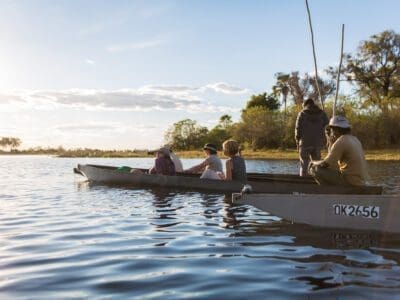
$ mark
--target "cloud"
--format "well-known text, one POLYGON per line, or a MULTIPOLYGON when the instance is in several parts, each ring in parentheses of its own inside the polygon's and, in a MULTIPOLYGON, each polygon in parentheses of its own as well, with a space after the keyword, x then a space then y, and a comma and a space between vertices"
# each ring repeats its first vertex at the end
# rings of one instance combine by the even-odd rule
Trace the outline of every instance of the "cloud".
POLYGON ((77 136, 81 139, 85 137, 88 138, 99 138, 107 140, 119 137, 134 136, 136 137, 141 136, 148 137, 166 130, 161 124, 156 125, 142 124, 131 124, 116 122, 82 122, 80 123, 69 123, 56 125, 51 128, 51 132, 55 133, 58 138, 63 137, 77 136))
POLYGON ((165 40, 160 39, 156 39, 154 40, 150 40, 146 41, 129 43, 121 44, 111 45, 106 48, 108 52, 122 52, 132 50, 144 49, 149 48, 157 47, 165 43, 165 40))
POLYGON ((249 90, 238 87, 222 82, 217 82, 219 83, 209 84, 205 87, 216 92, 226 94, 242 94, 249 93, 249 90))
POLYGON ((145 125, 137 124, 131 125, 123 123, 111 122, 83 122, 78 124, 76 123, 71 123, 56 125, 53 129, 60 131, 66 132, 85 131, 117 131, 121 132, 134 131, 141 131, 158 128, 157 126, 153 125, 145 125))
POLYGON ((14 104, 28 109, 32 108, 38 110, 52 110, 60 107, 81 108, 91 110, 141 111, 162 110, 180 110, 193 113, 202 112, 234 112, 239 111, 239 107, 231 107, 220 105, 210 100, 209 91, 222 94, 231 95, 242 94, 249 90, 230 85, 226 83, 216 83, 198 87, 179 85, 149 85, 134 89, 103 90, 95 89, 46 90, 39 90, 26 92, 18 94, 0 94, 0 104, 5 103, 9 105, 14 104))
POLYGON ((248 89, 235 86, 229 84, 224 82, 219 82, 217 83, 208 84, 204 86, 198 87, 179 85, 150 85, 140 88, 140 90, 145 91, 164 93, 172 92, 175 93, 179 92, 180 93, 188 93, 199 92, 203 93, 208 91, 212 91, 218 93, 226 94, 230 95, 251 93, 248 89))
POLYGON ((75 124, 77 123, 74 123, 70 124, 66 124, 58 125, 54 127, 55 130, 67 132, 76 131, 100 131, 98 130, 105 131, 111 131, 115 130, 117 125, 116 124, 106 123, 83 123, 75 124))
POLYGON ((24 99, 22 99, 24 98, 17 94, 12 94, 9 93, 5 94, 0 94, 0 105, 8 104, 23 103, 25 102, 24 99))
POLYGON ((86 64, 91 65, 95 65, 95 61, 94 61, 90 59, 86 59, 85 62, 86 64))

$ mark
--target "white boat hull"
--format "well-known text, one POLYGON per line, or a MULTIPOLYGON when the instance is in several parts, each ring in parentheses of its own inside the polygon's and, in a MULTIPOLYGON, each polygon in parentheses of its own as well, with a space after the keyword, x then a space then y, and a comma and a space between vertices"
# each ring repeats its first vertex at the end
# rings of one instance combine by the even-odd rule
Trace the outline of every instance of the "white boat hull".
POLYGON ((322 195, 310 194, 232 194, 233 203, 250 205, 279 217, 296 223, 300 223, 327 228, 343 228, 361 230, 370 230, 386 232, 400 233, 400 195, 342 195, 328 194, 322 195))

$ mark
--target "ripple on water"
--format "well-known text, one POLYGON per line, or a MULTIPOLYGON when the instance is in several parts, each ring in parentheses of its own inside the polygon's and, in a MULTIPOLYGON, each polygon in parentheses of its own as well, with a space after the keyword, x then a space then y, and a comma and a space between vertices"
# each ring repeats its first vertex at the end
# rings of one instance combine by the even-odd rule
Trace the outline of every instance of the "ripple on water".
MULTIPOLYGON (((83 161, 108 165, 127 165, 149 167, 153 159, 59 159, 47 157, 0 157, 0 281, 0 297, 4 299, 26 298, 47 299, 76 298, 157 298, 168 299, 187 298, 212 299, 275 298, 386 298, 400 293, 400 236, 375 233, 327 230, 291 223, 248 206, 234 206, 223 195, 163 190, 122 188, 90 185, 71 173, 72 168, 83 161)), ((370 163, 371 172, 377 183, 384 183, 388 193, 399 192, 400 167, 385 163, 370 163)), ((297 162, 282 162, 248 161, 249 171, 297 172, 297 162)))

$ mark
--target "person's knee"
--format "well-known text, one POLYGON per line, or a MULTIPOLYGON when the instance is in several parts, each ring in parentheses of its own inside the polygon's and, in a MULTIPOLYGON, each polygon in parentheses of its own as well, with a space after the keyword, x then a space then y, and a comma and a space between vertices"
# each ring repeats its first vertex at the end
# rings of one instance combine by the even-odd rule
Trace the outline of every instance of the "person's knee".
POLYGON ((311 163, 310 164, 308 168, 308 172, 311 176, 315 177, 319 174, 321 173, 321 167, 318 165, 311 163))

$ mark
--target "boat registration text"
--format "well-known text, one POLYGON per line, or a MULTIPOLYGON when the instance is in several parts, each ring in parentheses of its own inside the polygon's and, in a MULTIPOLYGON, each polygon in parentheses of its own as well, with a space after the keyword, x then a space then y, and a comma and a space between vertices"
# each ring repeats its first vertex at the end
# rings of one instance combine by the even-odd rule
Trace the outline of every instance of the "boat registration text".
POLYGON ((353 217, 361 217, 368 218, 379 219, 380 211, 380 210, 379 206, 370 206, 354 205, 334 204, 333 207, 334 215, 337 215, 353 217))

